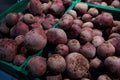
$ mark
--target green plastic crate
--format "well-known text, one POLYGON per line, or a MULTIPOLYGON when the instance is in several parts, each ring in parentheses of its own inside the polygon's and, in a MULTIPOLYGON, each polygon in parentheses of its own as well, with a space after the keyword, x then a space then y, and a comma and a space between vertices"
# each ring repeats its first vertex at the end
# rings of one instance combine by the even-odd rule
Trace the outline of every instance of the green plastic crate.
MULTIPOLYGON (((29 75, 28 74, 28 70, 26 68, 27 62, 30 61, 28 60, 34 56, 42 56, 42 54, 43 50, 40 50, 39 52, 33 55, 28 57, 24 63, 20 66, 17 66, 11 63, 1 60, 0 61, 0 69, 15 77, 19 80, 41 80, 38 78, 34 78, 29 75)), ((23 12, 25 9, 27 5, 27 3, 31 0, 22 0, 12 6, 8 9, 2 13, 0 15, 0 23, 2 20, 8 13, 13 12, 23 12)), ((66 10, 64 14, 66 14, 69 10, 73 9, 73 8, 77 3, 81 1, 82 0, 73 0, 72 3, 72 5, 66 10)), ((55 29, 58 24, 57 23, 53 26, 55 29)))

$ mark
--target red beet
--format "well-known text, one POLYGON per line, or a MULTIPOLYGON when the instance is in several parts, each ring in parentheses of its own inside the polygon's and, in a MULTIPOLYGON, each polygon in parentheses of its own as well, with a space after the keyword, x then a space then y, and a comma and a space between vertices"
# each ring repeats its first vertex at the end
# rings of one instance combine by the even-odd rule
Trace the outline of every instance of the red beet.
POLYGON ((66 64, 65 60, 61 55, 57 54, 52 54, 54 55, 51 55, 48 59, 47 63, 49 70, 55 73, 59 73, 64 72, 66 68, 66 64))
POLYGON ((51 28, 49 29, 48 29, 46 33, 48 42, 55 44, 62 44, 67 43, 67 36, 65 32, 61 29, 55 28, 51 28))
POLYGON ((104 43, 105 40, 104 39, 102 36, 94 36, 92 42, 92 44, 96 47, 100 46, 103 42, 104 43))
POLYGON ((62 80, 62 75, 60 74, 56 75, 50 75, 49 77, 49 74, 46 78, 46 80, 62 80))
POLYGON ((65 10, 65 8, 63 4, 62 0, 53 0, 53 4, 51 5, 50 10, 53 15, 59 17, 57 16, 62 16, 65 10))
POLYGON ((79 36, 81 29, 81 27, 79 25, 75 24, 71 25, 73 26, 68 30, 68 36, 67 34, 68 38, 77 38, 79 36))
POLYGON ((79 53, 73 52, 74 53, 70 53, 70 54, 66 56, 66 62, 67 66, 66 70, 68 75, 69 75, 70 78, 74 78, 75 79, 85 77, 88 75, 89 63, 88 61, 84 56, 79 53))
POLYGON ((92 16, 89 14, 85 14, 82 16, 82 20, 85 22, 91 21, 92 20, 92 16))
POLYGON ((47 42, 47 38, 45 33, 43 29, 39 28, 35 28, 31 30, 25 34, 25 41, 24 41, 26 46, 29 50, 36 51, 37 51, 44 48, 45 47, 47 42))
POLYGON ((16 37, 15 40, 17 44, 18 45, 22 44, 24 41, 24 36, 22 35, 20 35, 16 37))
POLYGON ((13 65, 14 64, 18 66, 22 65, 26 59, 24 56, 20 55, 16 55, 13 61, 13 65))
POLYGON ((94 37, 93 30, 90 28, 83 28, 80 33, 80 38, 82 43, 83 41, 83 43, 92 41, 93 35, 94 37))
POLYGON ((110 13, 104 12, 102 14, 98 15, 95 19, 94 21, 93 19, 93 23, 94 23, 96 28, 102 29, 111 28, 113 23, 113 17, 110 13), (107 24, 106 25, 106 23, 107 23, 107 24))
POLYGON ((0 59, 7 61, 12 61, 14 58, 17 52, 17 45, 15 41, 14 40, 5 38, 6 39, 0 39, 0 59))
POLYGON ((96 54, 96 50, 95 46, 88 42, 89 43, 87 43, 81 47, 80 52, 81 54, 85 56, 85 57, 89 59, 94 57, 96 54))
POLYGON ((104 74, 105 75, 100 75, 97 80, 112 80, 108 75, 104 74))
POLYGON ((23 16, 23 21, 27 24, 31 24, 35 22, 35 19, 33 15, 28 13, 23 16))
POLYGON ((33 57, 28 61, 27 66, 28 69, 32 75, 32 76, 37 77, 38 77, 42 76, 45 72, 47 67, 46 60, 46 59, 40 56, 35 56, 33 57))
POLYGON ((55 53, 62 55, 60 56, 66 56, 68 54, 69 50, 68 46, 64 44, 59 44, 56 46, 55 53))
POLYGON ((74 9, 76 10, 78 14, 83 14, 87 13, 88 7, 89 6, 85 3, 81 2, 76 4, 74 9))
POLYGON ((59 21, 59 28, 66 30, 67 30, 72 26, 73 22, 73 17, 69 14, 65 14, 62 16, 62 20, 59 21))
POLYGON ((72 4, 72 0, 63 0, 63 4, 67 7, 68 7, 72 4))
POLYGON ((111 77, 120 77, 120 68, 119 70, 120 64, 119 65, 120 61, 120 58, 119 58, 115 56, 109 56, 111 57, 107 57, 104 62, 105 68, 107 72, 107 73, 111 75, 111 77))
POLYGON ((0 28, 0 33, 4 34, 8 34, 9 33, 9 29, 6 24, 7 23, 2 22, 4 23, 1 23, 0 28))
POLYGON ((100 59, 104 59, 110 56, 114 55, 115 51, 115 47, 109 42, 104 42, 104 43, 99 46, 98 45, 97 51, 97 55, 100 59))
POLYGON ((15 13, 9 13, 5 18, 6 23, 11 26, 14 26, 18 21, 18 15, 15 13))
POLYGON ((45 30, 51 28, 52 28, 55 23, 55 20, 53 15, 49 14, 45 17, 45 20, 41 23, 43 27, 45 30))
POLYGON ((88 14, 92 15, 93 17, 98 15, 99 13, 99 11, 95 8, 91 8, 88 10, 88 14))
POLYGON ((90 63, 90 67, 96 69, 97 69, 103 66, 103 62, 98 58, 95 58, 91 60, 90 63))
POLYGON ((80 42, 76 39, 72 39, 70 40, 69 40, 67 44, 69 48, 70 52, 79 52, 80 48, 80 42))
POLYGON ((25 35, 29 30, 28 26, 24 23, 20 21, 21 22, 18 22, 15 26, 11 28, 10 32, 10 36, 14 38, 19 35, 25 35))
POLYGON ((30 30, 35 28, 39 28, 43 29, 43 26, 41 24, 37 23, 34 23, 30 25, 29 24, 30 30))
POLYGON ((42 14, 43 10, 43 6, 41 2, 38 0, 31 0, 30 3, 30 12, 36 15, 39 14, 39 15, 42 14))
POLYGON ((84 28, 88 27, 89 28, 93 28, 94 26, 92 22, 85 22, 84 24, 83 22, 82 28, 84 28))
POLYGON ((75 20, 77 18, 77 14, 75 10, 69 10, 68 14, 70 14, 75 20))

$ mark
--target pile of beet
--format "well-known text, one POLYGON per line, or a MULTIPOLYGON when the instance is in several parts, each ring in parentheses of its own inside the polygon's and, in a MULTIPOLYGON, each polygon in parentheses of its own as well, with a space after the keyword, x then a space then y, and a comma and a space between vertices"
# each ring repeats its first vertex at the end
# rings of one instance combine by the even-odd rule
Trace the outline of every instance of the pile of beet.
POLYGON ((120 57, 119 59, 120 53, 120 48, 119 50, 120 45, 119 40, 120 42, 120 21, 114 19, 111 13, 105 12, 99 13, 98 9, 94 8, 89 8, 87 4, 81 2, 76 4, 75 7, 66 14, 64 14, 65 10, 71 5, 72 1, 73 0, 51 0, 53 1, 47 0, 31 0, 28 5, 26 9, 23 13, 9 13, 4 19, 0 26, 0 59, 8 62, 12 62, 14 64, 18 66, 22 65, 28 56, 35 54, 39 51, 39 50, 44 49, 42 55, 43 56, 34 56, 28 61, 27 66, 28 71, 29 69, 29 74, 34 77, 37 77, 43 80, 119 80, 120 78, 120 64, 119 66, 120 57), (58 28, 52 28, 53 26, 57 21, 58 23, 58 28), (60 21, 59 17, 62 17, 60 21))
POLYGON ((115 8, 120 8, 120 0, 82 0, 84 1, 95 4, 103 6, 107 6, 115 8))

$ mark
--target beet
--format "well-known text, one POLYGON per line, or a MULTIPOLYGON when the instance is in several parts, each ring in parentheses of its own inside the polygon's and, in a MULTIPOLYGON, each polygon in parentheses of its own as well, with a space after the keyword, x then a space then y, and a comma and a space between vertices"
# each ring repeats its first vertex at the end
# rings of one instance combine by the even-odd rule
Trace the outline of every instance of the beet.
POLYGON ((39 28, 35 28, 31 30, 25 34, 25 44, 28 49, 33 51, 37 51, 44 48, 45 47, 47 42, 47 38, 45 32, 44 33, 43 29, 39 28))
POLYGON ((69 51, 72 52, 79 52, 80 48, 80 42, 79 41, 75 39, 70 39, 72 40, 69 40, 67 44, 69 48, 69 51))
POLYGON ((87 43, 81 47, 80 52, 81 54, 85 56, 85 57, 89 59, 94 57, 96 54, 96 50, 95 46, 88 42, 89 43, 87 43))
POLYGON ((97 51, 97 55, 100 59, 104 59, 110 56, 114 55, 115 51, 115 47, 109 42, 106 42, 102 43, 99 47, 98 45, 97 51))
POLYGON ((55 44, 62 44, 67 43, 67 36, 65 32, 61 29, 55 28, 51 28, 49 29, 48 29, 46 33, 48 42, 55 44))
POLYGON ((105 68, 108 74, 112 76, 110 77, 119 77, 120 75, 120 68, 119 70, 120 64, 119 65, 120 61, 120 58, 119 58, 115 56, 109 56, 111 57, 107 57, 104 62, 105 68))
POLYGON ((27 24, 31 24, 35 22, 35 17, 31 14, 28 13, 23 16, 23 21, 27 24))
POLYGON ((38 0, 31 0, 30 3, 30 10, 29 11, 34 14, 37 15, 38 14, 42 14, 43 10, 43 6, 41 2, 38 0))
POLYGON ((93 22, 96 28, 102 29, 111 28, 113 23, 113 17, 110 13, 104 12, 103 13, 97 16, 93 22), (107 24, 106 25, 106 23, 107 23, 107 24))
POLYGON ((5 38, 6 39, 0 39, 0 59, 7 61, 13 61, 14 58, 17 52, 17 45, 15 41, 14 40, 5 38))
POLYGON ((66 64, 65 60, 61 55, 57 54, 52 54, 54 55, 51 55, 48 59, 47 63, 49 70, 55 73, 59 73, 64 72, 66 68, 66 64))
POLYGON ((20 55, 16 55, 13 61, 13 65, 14 64, 18 66, 22 65, 26 59, 24 56, 20 55))
POLYGON ((6 24, 8 24, 10 26, 14 26, 18 21, 18 15, 15 13, 9 13, 5 18, 6 24))
POLYGON ((69 76, 70 77, 75 79, 84 77, 88 75, 89 63, 87 59, 82 55, 78 53, 74 52, 72 53, 70 53, 70 54, 66 56, 66 60, 67 68, 66 69, 67 73, 69 76))
POLYGON ((65 8, 63 4, 62 0, 54 0, 52 5, 51 5, 50 10, 51 14, 54 14, 52 15, 59 17, 57 16, 62 16, 65 10, 65 8))
POLYGON ((28 69, 32 75, 32 76, 37 77, 38 77, 42 76, 45 72, 47 67, 46 60, 46 59, 40 56, 35 56, 33 57, 28 61, 27 66, 28 69))
POLYGON ((55 49, 55 53, 60 54, 62 56, 66 56, 67 55, 69 51, 69 47, 67 45, 63 44, 58 44, 55 49))
POLYGON ((21 22, 18 22, 15 26, 11 28, 10 32, 10 36, 13 38, 14 38, 19 35, 25 35, 29 30, 28 26, 24 23, 20 21, 21 22))

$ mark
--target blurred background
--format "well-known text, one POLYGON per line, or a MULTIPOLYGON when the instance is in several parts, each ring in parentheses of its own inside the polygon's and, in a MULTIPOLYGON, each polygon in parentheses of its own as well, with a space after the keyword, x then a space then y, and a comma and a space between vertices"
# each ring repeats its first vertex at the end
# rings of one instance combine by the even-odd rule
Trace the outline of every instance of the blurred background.
POLYGON ((18 1, 16 0, 0 0, 0 13, 1 13, 7 9, 12 5, 18 1))

